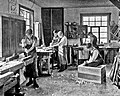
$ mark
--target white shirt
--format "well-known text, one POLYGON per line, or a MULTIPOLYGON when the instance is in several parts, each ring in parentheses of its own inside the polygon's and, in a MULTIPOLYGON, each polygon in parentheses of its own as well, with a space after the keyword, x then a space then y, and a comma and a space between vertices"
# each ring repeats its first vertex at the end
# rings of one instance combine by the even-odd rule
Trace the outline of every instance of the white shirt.
POLYGON ((67 40, 66 36, 63 36, 59 43, 58 44, 58 51, 59 49, 58 53, 62 55, 63 55, 63 46, 66 46, 67 44, 67 40))

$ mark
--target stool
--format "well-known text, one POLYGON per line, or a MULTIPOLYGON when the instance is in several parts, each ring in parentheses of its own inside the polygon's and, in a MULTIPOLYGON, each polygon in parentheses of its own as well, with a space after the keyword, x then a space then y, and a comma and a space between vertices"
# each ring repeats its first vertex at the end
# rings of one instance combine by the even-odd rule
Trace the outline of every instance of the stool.
POLYGON ((78 68, 78 79, 82 79, 86 81, 97 83, 102 84, 106 82, 106 71, 105 66, 107 65, 101 65, 97 67, 92 67, 86 66, 82 64, 83 65, 79 65, 78 68))

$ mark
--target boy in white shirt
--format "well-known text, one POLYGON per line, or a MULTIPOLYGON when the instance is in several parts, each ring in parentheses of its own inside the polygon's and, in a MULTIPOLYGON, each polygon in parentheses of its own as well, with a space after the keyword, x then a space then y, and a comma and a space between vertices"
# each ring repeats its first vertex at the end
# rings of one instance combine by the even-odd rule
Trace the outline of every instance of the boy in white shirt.
POLYGON ((59 72, 60 72, 65 70, 67 65, 67 60, 65 54, 67 54, 64 50, 64 48, 63 47, 67 45, 67 39, 65 35, 64 35, 62 31, 59 31, 58 34, 58 36, 60 39, 59 43, 58 43, 52 47, 57 46, 58 46, 58 50, 59 64, 60 69, 59 72))

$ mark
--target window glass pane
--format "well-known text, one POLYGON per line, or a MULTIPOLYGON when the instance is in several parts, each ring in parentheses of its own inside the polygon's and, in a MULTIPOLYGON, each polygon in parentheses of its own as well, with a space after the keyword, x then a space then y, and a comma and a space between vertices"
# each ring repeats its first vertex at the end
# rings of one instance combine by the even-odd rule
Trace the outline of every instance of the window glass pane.
POLYGON ((90 21, 95 21, 95 17, 90 17, 90 21))
POLYGON ((89 17, 83 17, 83 21, 88 21, 89 17))
POLYGON ((90 26, 95 26, 95 22, 90 22, 90 26))
POLYGON ((102 16, 102 21, 107 21, 107 16, 102 16))
POLYGON ((97 28, 92 28, 92 32, 98 32, 100 30, 97 28))
POLYGON ((83 25, 88 25, 88 22, 83 22, 83 25))
POLYGON ((96 26, 101 26, 101 22, 96 22, 96 26))
POLYGON ((96 21, 101 21, 101 16, 96 16, 96 21))
POLYGON ((100 32, 107 32, 107 27, 100 27, 100 32))
POLYGON ((26 30, 30 29, 30 26, 26 26, 26 30))
POLYGON ((33 22, 34 18, 33 20, 34 16, 33 18, 34 12, 26 8, 20 7, 20 16, 24 16, 24 20, 26 21, 26 30, 30 28, 34 29, 33 28, 33 24, 34 20, 33 22), (28 27, 28 25, 29 25, 29 26, 28 27))
POLYGON ((88 27, 88 32, 90 32, 90 27, 88 27))
POLYGON ((100 39, 100 43, 107 43, 107 38, 105 39, 100 39))
POLYGON ((33 22, 34 24, 33 18, 33 14, 31 14, 30 20, 31 18, 30 22, 31 20, 31 25, 33 28, 33 22))
POLYGON ((24 12, 24 18, 28 18, 25 16, 27 16, 25 10, 24 12))
POLYGON ((100 33, 100 38, 103 37, 107 38, 107 33, 100 33))
POLYGON ((102 22, 102 26, 107 26, 107 22, 102 22))
POLYGON ((31 18, 30 17, 30 13, 27 13, 27 19, 31 18))
POLYGON ((28 18, 26 21, 26 25, 30 25, 30 20, 28 18))
POLYGON ((24 11, 22 10, 20 10, 20 16, 24 16, 24 11))

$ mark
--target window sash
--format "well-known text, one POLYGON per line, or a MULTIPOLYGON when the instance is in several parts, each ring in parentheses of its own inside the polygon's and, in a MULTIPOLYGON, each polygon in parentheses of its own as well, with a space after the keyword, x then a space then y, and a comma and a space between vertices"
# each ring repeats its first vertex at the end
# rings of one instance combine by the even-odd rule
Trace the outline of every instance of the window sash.
POLYGON ((89 16, 85 15, 86 16, 82 15, 82 23, 83 25, 87 25, 88 27, 88 32, 92 31, 91 30, 91 27, 99 27, 100 29, 99 28, 99 33, 97 32, 93 32, 97 37, 97 38, 101 40, 99 40, 100 42, 99 43, 103 42, 102 41, 102 39, 104 43, 108 43, 105 41, 107 41, 107 37, 108 27, 108 15, 104 15, 106 16, 102 15, 98 16, 94 15, 87 15, 89 16), (104 35, 105 33, 105 37, 104 35))
POLYGON ((26 22, 26 31, 29 27, 30 28, 33 30, 34 25, 33 27, 34 17, 34 11, 25 7, 20 5, 20 6, 19 10, 20 8, 19 12, 20 10, 19 15, 24 17, 24 19, 26 22))

